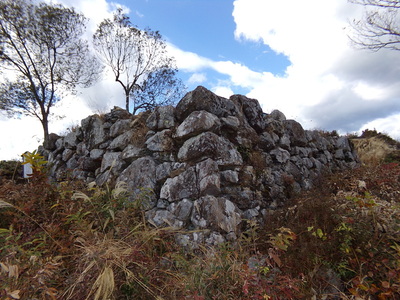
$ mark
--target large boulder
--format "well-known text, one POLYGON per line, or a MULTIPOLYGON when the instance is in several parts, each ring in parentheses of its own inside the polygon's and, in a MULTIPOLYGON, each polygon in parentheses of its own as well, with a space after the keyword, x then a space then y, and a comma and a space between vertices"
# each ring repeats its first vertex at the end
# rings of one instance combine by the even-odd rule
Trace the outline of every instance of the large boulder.
POLYGON ((164 199, 170 202, 178 201, 184 199, 184 198, 193 200, 197 198, 199 194, 199 191, 197 185, 197 176, 195 168, 191 167, 177 176, 167 179, 161 189, 160 194, 160 199, 164 199))
POLYGON ((219 168, 217 162, 211 159, 206 160, 201 162, 196 165, 196 169, 198 180, 198 184, 199 192, 200 196, 210 195, 217 196, 220 194, 220 177, 219 168))
POLYGON ((197 162, 205 159, 210 158, 216 161, 219 165, 232 166, 238 166, 242 164, 243 160, 240 154, 234 145, 230 141, 211 132, 205 132, 188 140, 183 144, 178 153, 178 159, 184 162, 188 161, 197 162))
POLYGON ((108 131, 103 125, 104 123, 102 119, 98 115, 94 115, 86 118, 81 121, 81 129, 83 134, 83 138, 84 142, 88 145, 89 150, 93 149, 103 143, 106 142, 109 136, 108 131))
POLYGON ((187 223, 189 222, 193 207, 193 201, 192 201, 188 199, 183 199, 182 201, 176 202, 171 203, 168 208, 169 211, 174 214, 175 217, 179 220, 185 222, 183 223, 187 223))
POLYGON ((82 133, 79 127, 78 129, 77 129, 73 131, 72 131, 65 136, 64 141, 64 147, 68 149, 76 149, 77 147, 77 146, 82 139, 82 133))
POLYGON ((93 173, 101 166, 101 161, 88 157, 81 157, 78 161, 79 166, 82 171, 85 171, 93 173))
POLYGON ((131 121, 130 119, 121 119, 123 120, 118 120, 110 127, 110 131, 109 134, 110 138, 114 138, 124 133, 130 129, 130 125, 131 121))
POLYGON ((280 121, 281 122, 286 120, 286 116, 280 111, 278 110, 274 110, 270 113, 269 117, 277 121, 280 121))
POLYGON ((286 120, 284 122, 289 138, 290 136, 291 145, 294 146, 299 146, 303 147, 306 146, 307 142, 307 138, 304 130, 300 123, 299 123, 294 120, 286 120))
POLYGON ((108 122, 113 123, 119 120, 128 119, 132 117, 132 116, 127 110, 117 106, 114 106, 110 113, 105 114, 104 117, 105 122, 108 122))
POLYGON ((175 125, 175 118, 174 114, 176 109, 172 106, 164 106, 162 107, 156 107, 152 113, 149 116, 146 122, 147 127, 152 130, 160 130, 173 128, 175 125))
POLYGON ((123 161, 121 156, 121 152, 107 152, 103 155, 103 159, 101 163, 100 172, 103 172, 107 170, 112 169, 113 174, 118 174, 118 173, 125 165, 124 161, 123 161))
POLYGON ((264 114, 258 101, 254 99, 248 98, 242 95, 234 95, 229 98, 240 105, 249 125, 253 128, 259 133, 263 132, 266 127, 266 123, 264 119, 264 114))
POLYGON ((143 197, 139 200, 144 201, 148 201, 150 206, 154 205, 156 197, 155 198, 156 182, 156 163, 152 157, 147 156, 138 159, 134 161, 125 169, 121 172, 117 179, 117 183, 121 181, 126 183, 129 189, 132 193, 130 200, 137 200, 138 197, 143 197))
POLYGON ((195 209, 193 211, 191 219, 193 224, 198 228, 202 229, 207 228, 227 234, 237 234, 239 231, 239 225, 241 222, 241 211, 236 207, 234 203, 225 198, 221 197, 205 196, 195 201, 194 205, 195 209))
POLYGON ((133 135, 134 137, 135 130, 131 129, 131 130, 126 131, 115 138, 114 138, 108 147, 108 149, 115 151, 121 151, 125 149, 131 142, 133 135))
POLYGON ((132 163, 134 160, 139 158, 145 156, 146 152, 146 149, 136 146, 132 144, 129 144, 122 152, 122 159, 128 163, 132 163))
POLYGON ((57 145, 56 143, 60 136, 54 133, 50 133, 47 140, 45 141, 43 145, 44 149, 48 150, 53 151, 57 149, 57 145))
POLYGON ((171 137, 172 134, 170 129, 165 129, 165 130, 158 132, 149 138, 145 143, 148 149, 155 152, 168 152, 172 150, 174 146, 174 142, 172 138, 171 137))
POLYGON ((177 105, 175 111, 178 121, 182 121, 194 111, 199 111, 204 110, 209 112, 219 117, 237 116, 241 116, 240 110, 234 102, 230 100, 216 95, 207 89, 201 86, 199 86, 194 90, 186 94, 182 99, 177 105))
POLYGON ((186 138, 194 136, 206 131, 210 131, 215 132, 221 125, 219 118, 213 114, 203 110, 204 111, 194 111, 177 127, 175 135, 178 138, 186 138))

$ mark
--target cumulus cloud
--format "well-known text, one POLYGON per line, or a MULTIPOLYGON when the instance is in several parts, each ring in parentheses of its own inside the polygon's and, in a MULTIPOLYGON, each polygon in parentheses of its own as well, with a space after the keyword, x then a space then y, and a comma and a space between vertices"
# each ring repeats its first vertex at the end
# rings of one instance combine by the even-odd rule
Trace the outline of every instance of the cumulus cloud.
MULTIPOLYGON (((321 102, 314 106, 303 110, 304 116, 310 120, 313 120, 318 128, 338 129, 344 133, 357 131, 367 123, 369 123, 373 120, 390 116, 396 111, 400 111, 400 104, 397 100, 392 98, 376 101, 372 101, 366 100, 358 96, 351 88, 347 87, 340 90, 325 97, 321 102)), ((394 126, 398 126, 395 122, 394 126)))
POLYGON ((356 131, 370 124, 385 124, 385 130, 393 135, 399 134, 400 122, 386 122, 373 120, 395 120, 393 114, 400 113, 399 90, 400 69, 392 62, 398 60, 398 53, 386 50, 374 53, 352 49, 348 37, 348 19, 359 18, 363 8, 343 0, 328 0, 324 1, 312 0, 299 1, 293 0, 283 1, 235 0, 233 15, 236 24, 235 37, 242 41, 260 41, 267 45, 274 51, 286 55, 291 63, 282 77, 264 73, 260 82, 255 82, 248 96, 261 100, 264 108, 272 109, 278 108, 291 117, 299 119, 307 127, 313 127, 331 130, 336 129, 340 131, 356 131))
POLYGON ((191 84, 199 84, 205 82, 207 79, 207 77, 205 73, 193 73, 188 80, 188 83, 191 84))
POLYGON ((15 159, 21 159, 21 155, 26 151, 32 151, 37 148, 40 141, 42 141, 42 133, 43 131, 39 122, 36 118, 30 117, 24 117, 20 119, 9 119, 0 114, 0 138, 2 142, 0 144, 0 160, 15 159))
MULTIPOLYGON (((238 90, 245 90, 248 97, 258 99, 266 113, 278 108, 288 117, 298 120, 304 127, 351 132, 373 127, 400 139, 400 70, 397 63, 399 52, 384 50, 375 53, 352 49, 348 37, 348 20, 360 17, 364 7, 352 4, 345 0, 298 0, 276 1, 254 0, 235 0, 232 15, 236 27, 234 35, 239 43, 262 43, 269 46, 274 52, 285 55, 291 63, 282 75, 277 75, 267 71, 258 72, 241 63, 231 61, 227 58, 213 60, 191 51, 184 50, 168 42, 168 52, 176 58, 178 70, 187 74, 189 84, 202 84, 221 96, 228 97, 238 90), (210 72, 216 75, 212 82, 210 72)), ((66 115, 65 119, 50 124, 52 131, 58 132, 79 121, 91 113, 108 111, 113 105, 124 106, 122 88, 111 79, 105 79, 91 88, 82 90, 78 97, 65 99, 54 109, 54 113, 61 112, 66 115)), ((10 120, 0 117, 1 128, 13 128, 13 132, 1 130, 0 139, 9 142, 0 149, 0 159, 10 157, 10 153, 20 153, 35 147, 31 146, 42 138, 40 122, 35 119, 10 120), (18 142, 13 139, 17 131, 20 138, 18 142)), ((129 9, 117 3, 104 0, 47 0, 53 3, 61 3, 83 13, 90 19, 87 36, 89 40, 99 24, 104 18, 109 18, 117 7, 121 7, 127 12, 129 9)))
MULTIPOLYGON (((188 81, 189 84, 196 83, 202 83, 206 82, 205 71, 210 70, 217 72, 220 75, 225 75, 229 80, 229 82, 225 84, 224 91, 232 90, 226 86, 236 86, 244 88, 252 88, 262 84, 265 77, 274 76, 270 73, 260 73, 253 71, 245 65, 227 60, 215 61, 199 55, 195 53, 183 50, 174 45, 169 43, 168 48, 169 53, 176 59, 178 70, 189 73, 193 73, 190 77, 188 81)), ((221 80, 218 80, 217 86, 214 88, 221 88, 220 84, 221 80)))
POLYGON ((393 138, 400 140, 400 131, 393 131, 393 124, 400 124, 400 113, 396 113, 387 117, 375 119, 365 124, 361 127, 361 131, 365 130, 366 129, 379 129, 380 132, 388 134, 393 138))
MULTIPOLYGON (((204 84, 220 95, 227 97, 238 87, 248 91, 247 96, 258 99, 266 112, 278 108, 289 117, 296 119, 308 128, 336 129, 343 132, 360 130, 369 124, 384 126, 386 131, 393 135, 400 132, 400 123, 383 120, 395 120, 394 116, 400 113, 400 86, 398 82, 400 70, 393 62, 398 60, 398 52, 385 50, 374 53, 351 48, 349 37, 349 20, 361 17, 363 6, 351 4, 346 0, 312 0, 296 1, 235 0, 232 14, 236 27, 234 35, 238 41, 264 43, 277 53, 284 54, 291 63, 282 76, 266 72, 256 72, 244 65, 226 59, 215 61, 192 52, 183 50, 172 44, 168 44, 169 53, 176 58, 178 70, 189 74, 188 84, 204 84), (211 70, 226 77, 213 84, 205 74, 211 70)), ((61 0, 66 4, 72 5, 85 12, 95 23, 107 16, 119 5, 101 0, 61 0)), ((96 91, 102 90, 101 95, 107 94, 108 85, 104 83, 102 88, 95 89, 90 97, 97 107, 101 105, 101 100, 96 100, 96 91)), ((117 91, 111 90, 107 100, 115 98, 117 91)))
MULTIPOLYGON (((116 103, 123 106, 123 101, 118 101, 117 97, 118 93, 116 88, 119 88, 116 83, 111 81, 111 83, 100 82, 96 85, 88 89, 83 89, 79 91, 77 96, 70 96, 65 98, 52 108, 52 115, 59 116, 64 116, 64 118, 52 118, 49 124, 51 132, 59 133, 66 132, 67 128, 79 124, 80 120, 95 112, 103 111, 108 111, 110 106, 116 103)), ((43 141, 43 131, 40 122, 37 118, 22 116, 21 119, 10 119, 3 115, 0 115, 0 138, 3 142, 0 145, 0 159, 19 159, 21 154, 27 151, 32 151, 38 147, 43 141), (4 130, 5 127, 10 130, 4 130)), ((104 0, 48 0, 49 3, 66 5, 68 7, 73 7, 78 12, 82 12, 89 20, 87 27, 86 39, 90 40, 99 23, 105 18, 111 17, 114 10, 118 7, 126 8, 118 4, 104 0)))
POLYGON ((241 64, 228 61, 215 61, 209 64, 211 68, 221 74, 229 75, 232 84, 237 85, 244 87, 251 87, 256 86, 261 83, 262 83, 263 73, 259 73, 251 70, 247 67, 241 64))
POLYGON ((226 86, 217 86, 213 88, 212 87, 212 92, 219 96, 226 97, 224 98, 229 98, 230 96, 234 94, 234 93, 231 88, 230 88, 226 86))
POLYGON ((168 53, 176 59, 178 69, 184 72, 197 72, 205 69, 209 67, 212 62, 212 60, 201 56, 193 52, 185 51, 170 43, 168 43, 167 46, 168 53))
MULTIPOLYGON (((103 0, 46 0, 47 2, 52 3, 58 3, 64 5, 68 7, 73 7, 77 11, 83 13, 89 20, 91 24, 96 25, 103 21, 104 19, 112 16, 112 12, 118 8, 122 8, 125 12, 129 13, 129 8, 116 2, 103 0)), ((89 31, 94 31, 95 29, 91 28, 89 28, 89 31)))
POLYGON ((143 18, 144 16, 145 15, 141 13, 137 10, 136 9, 135 14, 136 16, 140 18, 143 18))

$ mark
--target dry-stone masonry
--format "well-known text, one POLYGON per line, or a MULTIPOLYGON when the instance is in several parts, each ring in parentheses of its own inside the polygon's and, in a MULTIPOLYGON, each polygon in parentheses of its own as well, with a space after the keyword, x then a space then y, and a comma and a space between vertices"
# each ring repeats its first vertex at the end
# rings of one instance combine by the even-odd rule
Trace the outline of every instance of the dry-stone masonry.
POLYGON ((358 166, 358 159, 348 138, 331 134, 304 130, 298 122, 286 119, 283 113, 276 110, 269 114, 263 113, 258 101, 241 95, 235 95, 227 99, 216 95, 203 87, 199 87, 184 96, 175 108, 171 106, 159 107, 152 111, 133 116, 124 110, 116 107, 109 114, 89 116, 81 122, 81 126, 63 137, 52 135, 44 150, 51 167, 51 176, 58 181, 71 177, 95 182, 99 185, 113 185, 120 181, 126 182, 131 193, 130 201, 134 201, 146 191, 146 216, 149 222, 157 226, 171 226, 187 230, 187 234, 182 234, 177 237, 180 244, 193 246, 199 243, 214 244, 236 239, 245 219, 264 221, 270 210, 279 206, 292 194, 311 187, 314 180, 324 173, 358 166))

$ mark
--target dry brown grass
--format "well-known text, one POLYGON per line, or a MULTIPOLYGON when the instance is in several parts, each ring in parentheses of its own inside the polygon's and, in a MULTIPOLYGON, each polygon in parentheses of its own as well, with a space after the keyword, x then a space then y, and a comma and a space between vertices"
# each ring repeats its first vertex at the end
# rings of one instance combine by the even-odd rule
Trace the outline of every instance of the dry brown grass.
POLYGON ((82 237, 77 239, 79 243, 79 255, 80 259, 77 264, 81 270, 74 275, 79 275, 64 293, 63 297, 66 299, 77 299, 78 295, 82 295, 82 289, 89 291, 85 299, 113 299, 118 292, 116 289, 119 285, 115 282, 134 282, 149 295, 154 299, 163 299, 157 295, 162 292, 156 286, 143 282, 139 275, 135 273, 132 264, 140 268, 146 268, 141 262, 135 262, 133 258, 136 252, 140 250, 137 245, 133 245, 120 240, 110 238, 106 236, 100 237, 98 236, 94 238, 86 240, 82 237))
POLYGON ((147 117, 151 114, 148 112, 143 112, 133 117, 133 121, 130 123, 131 128, 135 130, 133 137, 132 135, 131 143, 136 146, 139 147, 143 147, 145 143, 146 139, 146 134, 148 133, 149 129, 146 124, 147 117))
MULTIPOLYGON (((264 299, 400 299, 400 162, 376 164, 382 160, 389 161, 387 151, 379 160, 376 156, 388 144, 397 147, 397 143, 374 141, 374 135, 358 139, 364 165, 359 168, 322 177, 314 189, 294 195, 285 207, 269 212, 264 226, 250 220, 235 244, 228 243, 213 247, 201 247, 195 251, 184 249, 175 243, 176 232, 170 228, 158 228, 145 221, 140 197, 134 202, 127 202, 128 196, 125 185, 104 189, 79 182, 66 182, 56 186, 48 183, 43 175, 26 184, 17 184, 10 180, 4 180, 0 187, 0 299, 73 299, 77 300, 96 299, 198 299, 239 299, 243 300, 264 299), (375 154, 369 164, 362 151, 375 154)), ((257 151, 247 158, 262 164, 263 158, 257 151)))
POLYGON ((367 164, 375 164, 383 162, 386 158, 397 151, 397 146, 390 144, 379 136, 376 136, 368 138, 363 138, 351 139, 362 163, 367 164))

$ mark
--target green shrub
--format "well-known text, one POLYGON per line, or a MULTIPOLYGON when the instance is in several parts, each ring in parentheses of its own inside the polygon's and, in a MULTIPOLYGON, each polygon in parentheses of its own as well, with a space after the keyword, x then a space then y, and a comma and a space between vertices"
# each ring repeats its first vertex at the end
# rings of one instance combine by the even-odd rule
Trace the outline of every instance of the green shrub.
POLYGON ((1 161, 0 162, 0 177, 8 179, 15 179, 13 180, 19 179, 23 177, 22 171, 21 162, 16 160, 9 160, 7 161, 3 160, 1 161))

